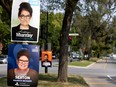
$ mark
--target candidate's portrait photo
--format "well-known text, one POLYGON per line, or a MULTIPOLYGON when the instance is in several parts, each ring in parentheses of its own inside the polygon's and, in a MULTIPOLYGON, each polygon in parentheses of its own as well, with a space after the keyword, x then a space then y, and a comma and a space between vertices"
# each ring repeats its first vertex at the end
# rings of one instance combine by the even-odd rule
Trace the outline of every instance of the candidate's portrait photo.
POLYGON ((52 67, 52 51, 42 51, 42 55, 41 64, 42 67, 52 67))
POLYGON ((35 49, 36 48, 28 49, 28 46, 25 45, 22 47, 21 48, 17 46, 21 46, 20 44, 18 45, 13 44, 9 46, 10 50, 9 48, 10 51, 8 57, 8 68, 7 73, 8 71, 7 76, 7 82, 8 86, 20 86, 18 87, 22 86, 21 87, 25 86, 30 87, 37 87, 38 83, 38 73, 39 75, 38 70, 39 65, 38 62, 39 64, 39 60, 38 56, 40 55, 36 56, 32 56, 36 54, 37 53, 32 54, 31 50, 35 49), (31 62, 35 64, 36 65, 32 65, 31 62), (18 51, 14 53, 15 50, 16 50, 18 51))
POLYGON ((51 67, 52 63, 52 62, 48 60, 49 56, 50 55, 46 54, 44 55, 44 59, 41 63, 43 68, 44 67, 51 67))
MULTIPOLYGON (((33 9, 30 4, 31 3, 25 2, 21 2, 18 9, 18 14, 17 12, 18 19, 16 19, 20 21, 19 22, 17 25, 11 27, 11 41, 16 42, 37 42, 38 40, 38 28, 34 26, 31 25, 30 22, 32 19, 33 13, 33 9)), ((35 23, 36 25, 36 20, 35 23)))

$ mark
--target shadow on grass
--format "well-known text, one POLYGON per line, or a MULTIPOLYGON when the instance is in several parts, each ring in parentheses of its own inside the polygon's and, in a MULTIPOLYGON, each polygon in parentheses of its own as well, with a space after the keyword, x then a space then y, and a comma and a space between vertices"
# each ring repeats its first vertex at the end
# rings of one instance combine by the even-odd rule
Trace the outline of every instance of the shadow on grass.
POLYGON ((68 82, 74 84, 76 84, 87 85, 87 84, 82 77, 78 76, 74 75, 76 76, 73 75, 68 77, 68 82))
POLYGON ((56 75, 54 74, 39 74, 39 80, 45 81, 56 82, 57 80, 56 75))
MULTIPOLYGON (((90 87, 88 85, 82 77, 77 75, 70 75, 68 78, 68 82, 64 83, 57 82, 57 75, 55 74, 45 74, 41 73, 43 74, 39 74, 38 78, 39 77, 38 83, 38 87, 90 87)), ((7 84, 7 77, 3 77, 5 78, 0 78, 0 87, 8 87, 7 84)))
POLYGON ((0 87, 7 87, 7 78, 5 77, 1 78, 0 79, 0 87))
MULTIPOLYGON (((88 85, 82 77, 77 75, 70 75, 68 78, 68 82, 65 82, 68 84, 62 83, 57 82, 57 75, 55 74, 40 74, 39 76, 39 80, 45 82, 44 84, 52 83, 52 86, 55 82, 55 85, 59 85, 61 87, 62 87, 62 85, 66 84, 64 85, 69 85, 66 87, 72 86, 70 85, 82 85, 80 86, 79 87, 83 86, 81 87, 90 87, 88 85)), ((41 82, 40 84, 42 84, 41 82)), ((56 87, 57 87, 58 86, 56 86, 56 87)), ((63 86, 63 87, 64 87, 65 86, 63 86)), ((76 86, 74 86, 74 87, 75 87, 76 86)))

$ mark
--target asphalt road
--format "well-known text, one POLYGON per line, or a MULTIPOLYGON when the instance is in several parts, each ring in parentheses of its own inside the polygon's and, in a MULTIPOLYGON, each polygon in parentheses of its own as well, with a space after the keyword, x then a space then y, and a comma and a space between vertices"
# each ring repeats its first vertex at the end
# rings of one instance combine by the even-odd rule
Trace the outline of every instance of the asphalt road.
MULTIPOLYGON (((106 60, 101 60, 98 62, 89 66, 90 67, 84 67, 86 68, 79 67, 69 66, 68 70, 68 74, 79 75, 81 75, 86 81, 90 86, 91 87, 116 87, 116 60, 114 59, 108 59, 106 63, 106 60)), ((7 64, 0 64, 0 77, 6 77, 7 75, 7 64)), ((56 64, 58 64, 58 62, 56 61, 53 62, 53 67, 48 68, 48 73, 56 73, 57 75, 58 69, 58 68, 56 64)), ((45 72, 45 68, 40 66, 39 69, 40 71, 38 72, 43 73, 45 72)))
POLYGON ((7 64, 0 64, 0 77, 6 77, 7 75, 7 64))
MULTIPOLYGON (((108 59, 106 63, 106 60, 101 60, 96 63, 93 64, 88 67, 84 67, 84 68, 81 67, 69 66, 68 70, 68 74, 71 75, 71 74, 74 75, 79 75, 83 77, 84 77, 84 78, 89 85, 91 87, 116 87, 116 60, 112 59, 108 59)), ((58 69, 58 67, 56 66, 54 66, 54 64, 57 64, 57 62, 55 62, 54 61, 53 67, 48 69, 48 73, 57 73, 58 69)), ((42 67, 40 67, 40 73, 44 73, 45 71, 46 70, 42 67)))
POLYGON ((88 84, 91 86, 89 87, 116 87, 116 60, 112 59, 108 59, 106 63, 106 60, 102 60, 95 64, 91 66, 87 69, 87 71, 84 71, 88 73, 84 73, 80 75, 83 76, 88 84), (91 71, 88 72, 89 69, 91 71))

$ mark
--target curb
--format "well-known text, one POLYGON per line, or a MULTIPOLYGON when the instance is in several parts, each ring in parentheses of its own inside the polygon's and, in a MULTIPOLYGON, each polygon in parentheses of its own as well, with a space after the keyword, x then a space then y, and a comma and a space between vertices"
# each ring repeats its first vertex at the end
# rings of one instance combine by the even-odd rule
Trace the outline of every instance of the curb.
POLYGON ((68 67, 79 68, 88 68, 96 63, 93 63, 85 67, 81 66, 78 66, 68 65, 68 67))

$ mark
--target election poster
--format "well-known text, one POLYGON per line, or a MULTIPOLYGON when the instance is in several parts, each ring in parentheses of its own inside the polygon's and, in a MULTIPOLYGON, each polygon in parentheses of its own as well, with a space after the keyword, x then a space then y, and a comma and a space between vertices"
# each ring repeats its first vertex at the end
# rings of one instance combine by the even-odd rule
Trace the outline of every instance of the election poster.
POLYGON ((39 32, 40 16, 40 0, 13 0, 12 8, 11 23, 11 42, 24 42, 37 43, 39 38, 39 32))
POLYGON ((8 71, 7 76, 7 85, 9 86, 24 87, 37 87, 38 83, 39 66, 39 59, 40 53, 39 55, 40 51, 39 46, 35 45, 31 45, 15 44, 12 44, 8 45, 8 64, 7 73, 8 71))
POLYGON ((42 67, 51 67, 52 65, 52 51, 42 51, 42 55, 41 64, 42 67))

